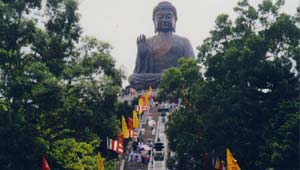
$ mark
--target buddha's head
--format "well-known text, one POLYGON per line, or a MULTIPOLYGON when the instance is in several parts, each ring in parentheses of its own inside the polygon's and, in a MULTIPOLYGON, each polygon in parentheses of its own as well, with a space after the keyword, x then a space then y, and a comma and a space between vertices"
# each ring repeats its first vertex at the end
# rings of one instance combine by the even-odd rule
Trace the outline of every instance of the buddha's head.
POLYGON ((163 1, 165 2, 161 2, 154 8, 153 13, 153 20, 155 28, 155 32, 175 32, 175 28, 177 19, 177 12, 175 7, 169 2, 163 1))

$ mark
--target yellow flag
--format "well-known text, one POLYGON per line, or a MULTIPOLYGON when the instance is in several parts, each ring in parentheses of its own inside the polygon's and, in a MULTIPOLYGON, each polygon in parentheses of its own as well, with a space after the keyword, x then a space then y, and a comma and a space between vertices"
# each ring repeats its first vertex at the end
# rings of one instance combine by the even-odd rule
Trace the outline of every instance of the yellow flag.
MULTIPOLYGON (((139 104, 140 108, 142 108, 144 104, 143 105, 144 102, 142 98, 139 98, 138 102, 138 106, 139 104)), ((139 112, 140 115, 143 111, 141 110, 143 109, 140 109, 139 112)))
POLYGON ((146 92, 144 96, 145 100, 144 106, 149 106, 149 94, 147 93, 146 92))
POLYGON ((133 128, 138 128, 139 124, 138 116, 137 115, 137 111, 133 110, 133 128))
POLYGON ((238 164, 237 165, 237 160, 234 159, 232 155, 232 154, 228 148, 226 149, 227 163, 227 170, 240 170, 240 168, 238 164))
POLYGON ((150 85, 148 91, 150 94, 151 96, 152 93, 152 87, 150 85))
POLYGON ((104 170, 104 166, 102 158, 99 152, 98 153, 98 170, 104 170))
POLYGON ((129 130, 126 123, 125 117, 122 115, 122 130, 123 138, 129 138, 129 130))

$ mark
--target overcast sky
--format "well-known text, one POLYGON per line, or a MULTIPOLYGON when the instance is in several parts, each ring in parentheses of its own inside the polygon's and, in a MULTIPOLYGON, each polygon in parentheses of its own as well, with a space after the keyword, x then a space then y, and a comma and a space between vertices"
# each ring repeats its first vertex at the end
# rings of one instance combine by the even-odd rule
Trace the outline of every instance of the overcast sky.
MULTIPOLYGON (((154 28, 152 20, 152 13, 153 9, 161 0, 79 0, 79 11, 81 15, 81 25, 83 28, 83 34, 96 37, 100 40, 110 43, 113 47, 111 55, 112 54, 117 63, 117 67, 125 70, 128 77, 132 73, 134 68, 137 48, 136 45, 136 39, 139 34, 144 34, 148 37, 154 35, 154 28)), ((209 32, 214 26, 214 21, 219 14, 224 13, 229 14, 231 18, 236 16, 233 10, 239 0, 169 0, 176 7, 178 16, 176 27, 176 34, 186 37, 191 41, 195 54, 199 53, 197 52, 196 47, 202 44, 202 41, 209 36, 209 32)), ((300 0, 286 0, 283 11, 289 14, 296 14, 296 7, 300 5, 300 0)), ((248 0, 252 4, 256 4, 262 0, 248 0)))

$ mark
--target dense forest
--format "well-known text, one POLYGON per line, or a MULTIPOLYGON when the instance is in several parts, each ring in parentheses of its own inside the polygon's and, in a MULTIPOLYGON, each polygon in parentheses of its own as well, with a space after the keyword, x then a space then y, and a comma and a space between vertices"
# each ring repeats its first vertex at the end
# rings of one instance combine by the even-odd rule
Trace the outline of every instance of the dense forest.
POLYGON ((226 14, 219 15, 215 21, 215 26, 210 32, 210 36, 199 46, 197 60, 191 60, 180 59, 178 68, 171 68, 164 73, 160 87, 160 98, 170 100, 182 97, 184 106, 178 111, 171 115, 168 125, 167 133, 171 149, 176 153, 176 157, 169 160, 169 166, 176 165, 176 169, 182 170, 187 169, 192 170, 207 169, 211 164, 211 158, 226 160, 226 148, 230 148, 242 169, 254 170, 256 169, 295 170, 299 169, 299 128, 300 104, 299 100, 300 40, 300 8, 295 16, 291 16, 284 13, 279 13, 280 8, 284 5, 284 1, 277 1, 273 4, 271 0, 265 0, 256 7, 250 5, 247 0, 239 1, 234 9, 237 13, 237 17, 233 20, 226 14))
MULTIPOLYGON (((121 88, 121 80, 123 76, 119 70, 115 68, 115 62, 110 54, 111 46, 92 37, 82 37, 79 22, 78 5, 76 0, 53 0, 49 1, 35 0, 20 0, 16 1, 6 0, 0 0, 0 7, 0 94, 0 169, 14 169, 19 170, 40 169, 42 154, 46 157, 51 169, 80 169, 91 170, 97 168, 97 152, 103 151, 106 137, 117 135, 121 123, 117 118, 116 112, 118 107, 117 96, 121 88)), ((106 170, 114 165, 111 161, 105 161, 106 170)))

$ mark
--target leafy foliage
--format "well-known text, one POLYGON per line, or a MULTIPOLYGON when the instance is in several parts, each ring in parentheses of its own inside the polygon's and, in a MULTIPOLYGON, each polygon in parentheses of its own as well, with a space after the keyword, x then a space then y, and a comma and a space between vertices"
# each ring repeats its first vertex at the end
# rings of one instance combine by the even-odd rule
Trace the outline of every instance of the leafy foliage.
MULTIPOLYGON (((119 124, 116 113, 118 104, 117 97, 121 87, 121 80, 123 76, 120 71, 115 68, 115 63, 110 53, 110 45, 91 37, 82 38, 79 23, 79 15, 77 11, 77 0, 60 0, 50 1, 32 0, 10 1, 0 0, 0 83, 0 165, 0 169, 40 169, 41 155, 45 154, 52 169, 80 169, 79 159, 85 169, 96 169, 96 152, 105 150, 103 139, 109 135, 117 135, 119 124)), ((104 161, 107 166, 114 167, 113 161, 104 161)))
MULTIPOLYGON (((179 82, 190 82, 176 86, 172 91, 180 90, 185 84, 186 96, 190 103, 185 105, 181 110, 172 117, 167 132, 172 150, 176 152, 178 161, 189 155, 193 155, 193 152, 186 148, 182 150, 181 145, 187 146, 187 140, 171 142, 176 139, 185 137, 175 133, 188 134, 193 131, 191 127, 199 129, 199 133, 193 133, 189 138, 194 142, 194 138, 203 139, 197 143, 202 154, 206 152, 211 153, 214 149, 214 155, 225 160, 225 149, 230 148, 242 169, 265 169, 269 168, 280 169, 299 169, 296 159, 300 159, 297 154, 299 139, 299 116, 299 81, 299 68, 300 30, 297 24, 297 17, 278 12, 284 1, 278 1, 274 3, 270 0, 265 0, 256 8, 250 5, 247 0, 239 1, 235 11, 239 14, 233 23, 225 13, 216 18, 216 25, 211 34, 198 49, 198 64, 204 67, 203 78, 195 75, 193 80, 186 77, 179 82), (203 121, 191 123, 192 120, 184 118, 193 115, 197 115, 198 119, 203 121)), ((162 79, 162 84, 168 84, 175 81, 179 75, 192 75, 184 73, 196 67, 180 67, 179 71, 174 78, 170 75, 167 79, 162 79)), ((188 169, 196 169, 196 162, 201 162, 204 167, 204 159, 199 152, 198 156, 193 157, 195 166, 188 169)), ((177 168, 182 169, 188 168, 177 163, 177 168)), ((168 86, 162 86, 162 91, 168 91, 168 86)))

